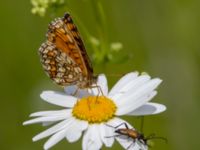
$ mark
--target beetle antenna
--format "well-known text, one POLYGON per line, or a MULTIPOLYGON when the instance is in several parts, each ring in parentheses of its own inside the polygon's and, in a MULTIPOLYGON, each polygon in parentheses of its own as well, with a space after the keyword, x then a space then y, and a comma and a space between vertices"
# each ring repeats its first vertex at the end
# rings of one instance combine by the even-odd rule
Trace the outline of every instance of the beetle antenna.
POLYGON ((106 126, 116 129, 114 126, 107 124, 105 124, 106 126))
POLYGON ((106 126, 111 127, 116 129, 121 126, 124 125, 125 125, 126 129, 130 129, 129 128, 126 122, 123 122, 118 125, 114 127, 114 126, 107 124, 105 124, 106 126))

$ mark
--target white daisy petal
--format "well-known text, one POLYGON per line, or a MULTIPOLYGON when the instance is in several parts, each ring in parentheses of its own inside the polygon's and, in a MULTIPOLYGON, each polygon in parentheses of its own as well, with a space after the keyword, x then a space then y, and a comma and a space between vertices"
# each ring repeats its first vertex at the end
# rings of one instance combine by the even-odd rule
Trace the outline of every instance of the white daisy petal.
POLYGON ((137 141, 132 141, 134 140, 125 136, 123 137, 116 137, 116 139, 124 149, 131 150, 147 150, 147 146, 141 144, 137 141))
POLYGON ((127 125, 129 129, 134 129, 129 123, 124 120, 117 117, 116 117, 112 119, 107 122, 106 124, 110 126, 107 126, 113 129, 113 131, 114 131, 119 128, 126 128, 125 123, 127 125))
MULTIPOLYGON (((120 106, 124 104, 128 105, 142 96, 143 96, 150 93, 157 88, 157 86, 163 81, 157 78, 156 78, 151 80, 147 82, 142 82, 144 83, 143 84, 136 88, 133 88, 131 89, 127 92, 123 94, 117 99, 113 100, 118 104, 116 105, 120 106)), ((144 80, 146 81, 148 79, 144 80)))
POLYGON ((125 104, 121 105, 121 108, 120 106, 116 113, 117 116, 125 115, 136 109, 140 107, 144 104, 152 99, 157 93, 158 92, 154 91, 149 94, 147 94, 141 97, 142 98, 133 99, 133 102, 129 102, 131 103, 128 105, 125 104))
POLYGON ((71 86, 68 86, 64 87, 64 89, 67 95, 73 95, 79 98, 85 97, 90 95, 89 94, 87 90, 85 89, 81 89, 79 88, 75 85, 71 86))
POLYGON ((150 81, 131 93, 125 94, 122 96, 121 97, 121 101, 115 101, 118 108, 119 108, 118 111, 124 110, 126 106, 126 108, 131 108, 130 110, 126 110, 126 113, 128 113, 143 105, 144 104, 149 101, 155 96, 156 92, 153 92, 153 95, 152 92, 161 82, 161 80, 159 79, 152 79, 150 81))
POLYGON ((82 132, 81 130, 76 130, 75 128, 71 127, 70 131, 69 129, 68 132, 66 134, 66 138, 70 143, 77 142, 75 141, 79 140, 80 136, 81 138, 82 132))
POLYGON ((76 118, 76 120, 73 125, 72 124, 68 131, 66 135, 67 140, 70 142, 74 142, 78 140, 81 136, 83 130, 84 130, 88 127, 88 123, 86 121, 78 120, 76 118))
POLYGON ((89 125, 87 121, 80 120, 76 119, 76 126, 78 130, 83 130, 87 129, 89 125))
POLYGON ((97 126, 99 125, 92 124, 94 125, 90 125, 83 137, 82 145, 82 149, 85 150, 99 150, 102 146, 102 142, 100 136, 98 132, 98 128, 97 126))
POLYGON ((150 76, 146 75, 142 75, 134 79, 129 81, 127 84, 120 88, 118 92, 115 94, 110 96, 109 94, 109 97, 115 101, 121 101, 121 96, 122 98, 124 94, 129 95, 133 93, 133 91, 135 91, 146 83, 150 80, 150 76))
MULTIPOLYGON (((101 89, 104 95, 108 95, 108 90, 107 79, 105 75, 104 74, 100 74, 98 77, 97 84, 101 89)), ((101 92, 101 94, 102 94, 102 93, 101 92)))
POLYGON ((116 94, 121 88, 122 87, 128 83, 133 80, 138 76, 138 72, 133 72, 129 73, 122 77, 113 87, 110 91, 109 94, 110 96, 116 94))
POLYGON ((38 115, 38 118, 35 118, 24 122, 23 125, 26 125, 38 123, 43 123, 44 125, 48 125, 49 123, 52 124, 52 122, 53 122, 69 118, 71 115, 71 109, 64 109, 66 110, 54 111, 44 111, 33 113, 29 116, 33 117, 37 117, 38 115))
POLYGON ((74 120, 73 118, 69 118, 69 119, 63 121, 59 123, 58 123, 50 128, 40 133, 34 137, 33 136, 33 141, 37 141, 44 138, 49 136, 59 131, 69 127, 70 125, 74 120))
POLYGON ((52 122, 48 121, 50 122, 44 122, 43 121, 42 126, 48 126, 54 124, 56 122, 52 122))
POLYGON ((82 144, 82 150, 87 150, 88 145, 89 141, 89 139, 91 132, 91 126, 89 126, 85 133, 83 137, 82 144))
POLYGON ((101 149, 101 148, 103 144, 101 140, 101 138, 99 134, 99 127, 98 129, 99 125, 95 125, 97 124, 93 125, 92 130, 91 128, 92 131, 91 132, 92 134, 90 138, 91 144, 88 148, 91 150, 97 150, 101 149))
POLYGON ((166 106, 161 104, 153 103, 152 103, 149 102, 145 104, 129 113, 126 115, 141 116, 155 114, 161 113, 162 112, 166 110, 166 106))
POLYGON ((107 126, 102 123, 101 125, 100 123, 99 132, 101 139, 106 146, 107 147, 111 147, 113 145, 114 141, 114 137, 112 137, 113 135, 113 129, 111 129, 111 128, 107 126))
POLYGON ((45 116, 43 117, 48 116, 52 116, 63 115, 67 115, 71 116, 71 109, 64 109, 62 110, 48 111, 43 111, 37 112, 30 114, 30 117, 36 117, 45 116))
POLYGON ((65 85, 64 90, 67 95, 74 95, 75 93, 78 89, 79 88, 75 85, 71 85, 73 86, 66 86, 65 85))
POLYGON ((92 95, 102 95, 103 92, 103 95, 108 95, 108 88, 106 76, 104 74, 100 74, 98 77, 97 82, 97 84, 93 84, 94 88, 90 89, 88 89, 88 92, 92 95))
POLYGON ((44 145, 44 149, 47 150, 59 142, 65 137, 67 130, 68 129, 64 129, 56 133, 51 137, 50 138, 44 145))
POLYGON ((76 124, 76 120, 75 118, 71 118, 71 122, 69 122, 69 124, 65 126, 66 127, 56 133, 52 136, 50 137, 48 141, 44 144, 44 149, 46 150, 50 148, 56 144, 60 141, 66 136, 68 131, 70 131, 68 130, 72 128, 70 127, 74 125, 75 122, 76 124))
POLYGON ((142 143, 138 141, 137 141, 134 143, 136 144, 131 147, 132 149, 133 150, 148 150, 148 146, 143 144, 144 143, 142 143))
POLYGON ((53 122, 59 121, 65 119, 69 118, 68 117, 67 115, 65 116, 66 115, 61 115, 59 116, 52 116, 44 117, 40 117, 26 121, 22 124, 25 125, 33 124, 37 123, 50 122, 55 121, 53 122))
POLYGON ((44 93, 43 91, 41 95, 40 95, 42 99, 52 104, 64 107, 73 107, 77 100, 77 98, 72 96, 67 95, 63 93, 51 91, 44 91, 44 93))
POLYGON ((137 141, 135 145, 134 144, 134 149, 133 150, 137 149, 136 150, 138 149, 139 150, 148 150, 148 146, 143 144, 144 143, 142 143, 138 141, 137 141))
POLYGON ((116 139, 123 148, 129 150, 136 150, 131 148, 133 147, 131 147, 133 143, 134 145, 133 140, 134 139, 129 138, 126 136, 122 136, 124 135, 116 137, 116 139))

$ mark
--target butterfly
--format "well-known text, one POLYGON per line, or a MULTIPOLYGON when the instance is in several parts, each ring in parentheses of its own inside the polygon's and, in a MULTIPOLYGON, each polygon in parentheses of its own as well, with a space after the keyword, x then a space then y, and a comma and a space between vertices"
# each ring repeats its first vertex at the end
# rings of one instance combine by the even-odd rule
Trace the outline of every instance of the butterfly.
POLYGON ((77 28, 72 19, 69 13, 65 13, 64 17, 56 19, 50 23, 48 27, 48 31, 46 35, 46 41, 40 46, 39 51, 40 59, 43 67, 47 75, 57 84, 63 86, 75 85, 79 88, 82 89, 90 87, 96 82, 97 78, 93 73, 93 68, 90 60, 88 56, 84 45, 77 28))

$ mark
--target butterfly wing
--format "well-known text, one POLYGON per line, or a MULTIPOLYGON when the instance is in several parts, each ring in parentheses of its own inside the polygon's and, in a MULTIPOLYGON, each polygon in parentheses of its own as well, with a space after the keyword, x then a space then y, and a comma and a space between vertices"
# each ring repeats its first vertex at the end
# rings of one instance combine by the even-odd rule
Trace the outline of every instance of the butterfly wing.
POLYGON ((87 54, 84 44, 81 38, 77 28, 75 24, 74 24, 72 19, 69 13, 66 13, 64 16, 63 20, 66 25, 68 30, 70 31, 69 33, 74 40, 76 44, 77 48, 78 48, 80 53, 79 53, 82 59, 84 66, 86 67, 87 75, 88 76, 91 78, 93 78, 89 76, 93 76, 93 69, 92 64, 90 60, 88 55, 87 54))
POLYGON ((64 53, 63 53, 59 50, 58 49, 55 44, 52 43, 47 41, 48 42, 43 43, 39 49, 39 53, 41 58, 41 62, 44 69, 47 74, 56 84, 65 86, 66 85, 75 85, 79 81, 80 77, 82 74, 82 72, 80 68, 74 61, 74 60, 69 57, 64 53))
POLYGON ((87 54, 83 43, 81 39, 78 31, 71 18, 69 14, 65 14, 64 18, 59 18, 50 23, 48 32, 47 33, 47 42, 43 43, 39 50, 39 52, 41 57, 41 61, 46 72, 52 80, 53 79, 57 84, 62 85, 70 85, 74 84, 81 85, 81 84, 86 85, 87 83, 86 82, 91 79, 93 75, 93 71, 91 63, 87 54))

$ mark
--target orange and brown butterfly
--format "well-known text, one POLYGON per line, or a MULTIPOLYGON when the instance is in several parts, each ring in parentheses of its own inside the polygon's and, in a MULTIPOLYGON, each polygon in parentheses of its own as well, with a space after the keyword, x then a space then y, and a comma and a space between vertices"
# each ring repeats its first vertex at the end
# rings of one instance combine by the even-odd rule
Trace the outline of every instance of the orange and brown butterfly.
POLYGON ((48 31, 46 35, 47 39, 41 46, 39 49, 39 53, 41 60, 42 65, 45 71, 50 78, 57 84, 63 86, 73 85, 77 85, 79 89, 87 88, 91 87, 93 83, 96 83, 97 78, 94 76, 91 62, 88 56, 84 45, 76 26, 75 26, 69 13, 66 13, 63 18, 58 18, 51 22, 48 27, 48 31))

